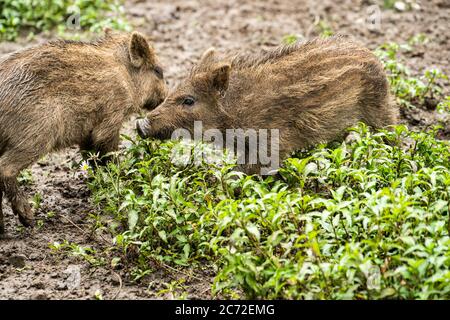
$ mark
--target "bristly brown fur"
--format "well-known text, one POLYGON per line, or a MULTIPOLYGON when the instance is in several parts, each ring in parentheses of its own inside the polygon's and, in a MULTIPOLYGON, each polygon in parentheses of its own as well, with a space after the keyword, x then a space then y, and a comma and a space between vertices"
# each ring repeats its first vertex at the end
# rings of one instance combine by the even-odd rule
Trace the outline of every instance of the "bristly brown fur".
MULTIPOLYGON (((295 150, 330 141, 342 136, 347 128, 361 121, 374 128, 381 128, 397 123, 398 110, 391 100, 387 78, 383 66, 374 54, 359 44, 344 37, 339 36, 326 39, 316 39, 302 43, 283 46, 256 54, 230 54, 222 58, 215 54, 213 50, 208 50, 183 83, 171 93, 163 104, 149 114, 143 130, 144 135, 170 138, 170 133, 179 128, 193 130, 194 121, 202 121, 203 129, 218 129, 224 133, 226 129, 278 129, 280 133, 280 154, 282 159, 295 150), (182 105, 186 97, 196 100, 194 104, 188 107, 182 105)), ((258 166, 243 168, 247 173, 258 173, 258 166)))
POLYGON ((338 35, 328 38, 317 38, 304 42, 298 42, 291 44, 281 45, 273 49, 260 52, 259 54, 239 53, 231 57, 231 62, 233 67, 239 69, 250 68, 260 66, 267 63, 273 63, 277 61, 275 60, 281 59, 299 50, 308 50, 308 47, 323 46, 336 41, 343 39, 343 36, 338 35))
MULTIPOLYGON (((102 155, 117 149, 122 125, 129 116, 143 107, 153 108, 163 101, 167 93, 166 84, 160 73, 156 74, 155 69, 160 69, 155 52, 142 35, 135 33, 108 33, 104 38, 91 42, 85 42, 61 40, 53 41, 8 55, 0 60, 0 199, 4 192, 10 201, 13 211, 26 226, 32 222, 32 213, 23 193, 19 190, 16 178, 20 171, 50 152, 76 145, 80 146, 81 150, 98 152, 102 155)), ((0 234, 4 231, 0 213, 0 234)))
MULTIPOLYGON (((233 68, 237 69, 241 69, 257 67, 267 63, 274 63, 278 59, 280 59, 296 51, 308 46, 308 44, 316 43, 321 42, 327 42, 331 40, 329 39, 316 38, 305 43, 297 43, 286 45, 281 45, 275 48, 270 50, 262 51, 258 54, 250 53, 242 53, 232 54, 222 59, 230 62, 233 68)), ((190 74, 192 76, 201 72, 207 72, 214 65, 211 63, 205 64, 200 63, 192 67, 190 74)), ((214 61, 219 61, 216 56, 214 61)), ((333 37, 337 39, 337 36, 333 37)))

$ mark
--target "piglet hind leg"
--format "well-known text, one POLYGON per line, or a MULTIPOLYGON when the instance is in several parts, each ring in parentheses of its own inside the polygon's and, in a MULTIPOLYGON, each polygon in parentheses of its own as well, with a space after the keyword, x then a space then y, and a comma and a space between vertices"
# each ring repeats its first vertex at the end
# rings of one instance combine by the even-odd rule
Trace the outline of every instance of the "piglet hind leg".
POLYGON ((16 156, 18 155, 13 151, 12 151, 5 154, 0 160, 0 188, 10 202, 13 213, 18 216, 19 220, 24 226, 29 227, 34 226, 34 216, 31 208, 23 191, 19 187, 17 179, 20 170, 28 166, 31 162, 23 163, 19 160, 14 161, 10 161, 7 159, 24 159, 16 156))
POLYGON ((9 178, 2 178, 2 184, 3 184, 6 196, 10 202, 13 213, 18 216, 20 222, 26 227, 32 227, 34 224, 34 216, 31 207, 28 202, 25 195, 18 185, 17 177, 13 177, 9 178))

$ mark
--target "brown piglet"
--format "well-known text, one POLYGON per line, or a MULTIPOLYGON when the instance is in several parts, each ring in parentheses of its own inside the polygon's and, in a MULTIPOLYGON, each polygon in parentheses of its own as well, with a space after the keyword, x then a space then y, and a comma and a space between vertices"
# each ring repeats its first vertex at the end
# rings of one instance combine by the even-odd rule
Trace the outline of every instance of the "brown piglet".
MULTIPOLYGON (((373 53, 359 44, 342 36, 325 39, 316 39, 303 43, 287 45, 257 54, 230 54, 220 58, 212 48, 206 52, 184 81, 170 93, 164 102, 148 114, 146 118, 137 121, 137 130, 142 138, 170 139, 177 129, 185 129, 190 135, 195 134, 195 124, 200 121, 203 132, 210 130, 220 131, 226 141, 229 130, 245 132, 252 130, 258 132, 264 129, 278 132, 277 144, 271 147, 271 153, 278 154, 281 160, 296 150, 306 148, 323 142, 327 142, 343 137, 347 129, 361 121, 374 128, 382 128, 397 123, 398 110, 391 100, 387 78, 381 63, 373 53)), ((248 173, 261 173, 261 154, 255 163, 245 163, 239 168, 248 173)), ((227 140, 226 145, 235 146, 227 140)), ((247 146, 245 151, 252 152, 247 146)), ((238 135, 231 136, 234 140, 238 135)))
POLYGON ((60 40, 50 42, 10 54, 0 60, 0 233, 4 233, 2 197, 6 195, 14 212, 25 226, 33 225, 33 213, 23 193, 19 188, 17 178, 19 173, 48 153, 76 145, 82 150, 99 152, 100 156, 117 149, 122 125, 131 114, 138 112, 142 108, 153 109, 165 99, 167 92, 162 69, 154 50, 144 36, 139 33, 118 33, 107 31, 104 37, 92 42, 66 41, 60 40))

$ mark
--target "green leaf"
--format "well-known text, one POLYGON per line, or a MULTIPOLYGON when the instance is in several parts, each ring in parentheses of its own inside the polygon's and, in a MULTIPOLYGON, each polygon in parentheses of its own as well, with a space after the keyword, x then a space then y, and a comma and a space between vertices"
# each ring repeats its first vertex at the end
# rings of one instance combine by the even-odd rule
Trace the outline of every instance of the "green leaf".
POLYGON ((139 219, 139 215, 138 211, 132 209, 128 211, 128 224, 129 230, 133 231, 136 226, 139 219))
POLYGON ((161 239, 165 242, 167 242, 167 238, 166 231, 162 230, 161 230, 157 232, 159 233, 158 234, 161 239))
POLYGON ((258 242, 260 239, 260 232, 257 226, 251 223, 249 223, 248 225, 247 223, 246 229, 258 242))

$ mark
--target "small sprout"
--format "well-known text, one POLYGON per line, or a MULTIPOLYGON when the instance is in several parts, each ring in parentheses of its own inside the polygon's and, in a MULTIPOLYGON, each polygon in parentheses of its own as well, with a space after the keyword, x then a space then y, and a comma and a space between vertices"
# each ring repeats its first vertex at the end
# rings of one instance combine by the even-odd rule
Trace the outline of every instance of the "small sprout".
POLYGON ((42 204, 43 198, 41 193, 37 192, 38 193, 35 193, 32 200, 33 208, 37 210, 40 209, 42 204))
POLYGON ((403 106, 408 108, 412 108, 420 106, 424 106, 428 109, 435 109, 440 102, 436 99, 441 97, 442 89, 439 81, 448 81, 448 77, 439 70, 435 69, 426 70, 422 76, 418 77, 411 76, 411 72, 404 64, 399 61, 398 52, 409 52, 413 51, 413 46, 422 42, 426 42, 426 37, 419 35, 410 39, 408 44, 400 45, 396 43, 388 43, 378 48, 375 52, 377 56, 381 59, 385 67, 393 94, 397 97, 398 102, 403 106))
POLYGON ((290 35, 285 35, 282 40, 283 43, 288 45, 296 43, 299 39, 299 36, 298 36, 294 34, 288 34, 290 35))
POLYGON ((41 229, 44 225, 44 221, 40 219, 38 221, 37 219, 36 225, 37 229, 41 229))
POLYGON ((333 36, 334 33, 328 22, 324 20, 318 20, 315 24, 319 31, 321 37, 326 38, 333 36))
POLYGON ((46 214, 46 218, 48 219, 52 219, 51 218, 55 217, 56 214, 54 213, 56 212, 50 211, 46 214))
POLYGON ((94 299, 97 300, 103 300, 103 298, 101 290, 97 289, 94 294, 94 299))
POLYGON ((20 185, 31 185, 33 182, 34 181, 33 176, 31 170, 27 169, 25 170, 23 170, 19 175, 17 179, 20 185))

